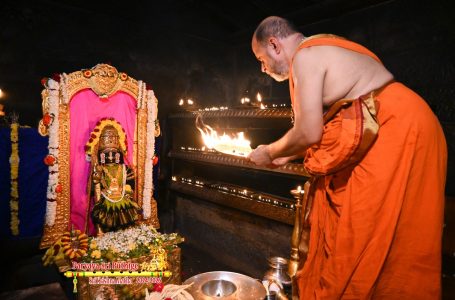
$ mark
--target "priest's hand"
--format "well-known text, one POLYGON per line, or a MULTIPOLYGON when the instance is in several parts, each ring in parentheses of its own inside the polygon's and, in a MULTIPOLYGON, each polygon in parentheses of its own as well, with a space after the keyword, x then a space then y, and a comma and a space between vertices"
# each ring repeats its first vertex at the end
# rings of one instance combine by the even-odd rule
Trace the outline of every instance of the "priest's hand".
POLYGON ((278 166, 282 166, 294 160, 301 158, 301 155, 294 155, 292 156, 281 157, 275 158, 272 162, 272 164, 278 167, 278 166))
POLYGON ((259 166, 262 166, 273 167, 272 159, 270 155, 268 145, 259 145, 256 149, 251 152, 247 157, 247 159, 259 166))

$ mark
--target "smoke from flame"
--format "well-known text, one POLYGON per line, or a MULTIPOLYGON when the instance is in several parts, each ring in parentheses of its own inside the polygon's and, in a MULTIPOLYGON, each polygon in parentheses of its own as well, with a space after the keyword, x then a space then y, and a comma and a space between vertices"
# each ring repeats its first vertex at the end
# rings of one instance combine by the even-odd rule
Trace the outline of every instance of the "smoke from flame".
POLYGON ((196 127, 200 132, 203 139, 204 144, 210 149, 215 149, 216 151, 231 155, 246 157, 252 150, 250 146, 250 141, 245 138, 243 132, 238 132, 233 138, 225 133, 224 132, 222 136, 218 135, 217 131, 212 128, 204 123, 201 116, 199 114, 196 119, 196 127))

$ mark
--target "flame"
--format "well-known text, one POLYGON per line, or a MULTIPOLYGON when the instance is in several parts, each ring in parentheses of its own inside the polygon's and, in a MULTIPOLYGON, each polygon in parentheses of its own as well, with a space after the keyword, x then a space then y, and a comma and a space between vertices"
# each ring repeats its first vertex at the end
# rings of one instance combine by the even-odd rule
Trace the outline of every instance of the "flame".
POLYGON ((256 97, 258 102, 261 102, 262 101, 262 97, 260 93, 258 92, 256 97))
POLYGON ((250 103, 250 99, 248 97, 244 97, 242 98, 241 99, 241 104, 243 104, 250 103))
POLYGON ((244 132, 238 132, 233 138, 225 133, 220 136, 214 129, 207 125, 203 123, 202 118, 199 114, 196 120, 196 127, 201 133, 202 138, 204 143, 206 147, 210 149, 214 149, 219 152, 231 155, 246 157, 252 150, 250 146, 250 141, 244 138, 244 132))

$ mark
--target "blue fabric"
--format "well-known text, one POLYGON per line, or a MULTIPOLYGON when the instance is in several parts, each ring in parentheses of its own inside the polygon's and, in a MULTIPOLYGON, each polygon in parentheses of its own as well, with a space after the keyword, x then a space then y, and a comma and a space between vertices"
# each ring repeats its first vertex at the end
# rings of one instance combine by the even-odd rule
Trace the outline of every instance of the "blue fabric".
MULTIPOLYGON (((18 180, 19 202, 19 234, 18 238, 25 237, 38 237, 42 235, 46 205, 46 193, 48 177, 48 167, 44 164, 43 160, 47 153, 48 138, 40 136, 35 128, 19 128, 19 176, 18 180)), ((17 238, 11 235, 10 224, 11 217, 10 214, 10 169, 9 158, 11 153, 10 128, 0 128, 0 236, 3 238, 17 238)))

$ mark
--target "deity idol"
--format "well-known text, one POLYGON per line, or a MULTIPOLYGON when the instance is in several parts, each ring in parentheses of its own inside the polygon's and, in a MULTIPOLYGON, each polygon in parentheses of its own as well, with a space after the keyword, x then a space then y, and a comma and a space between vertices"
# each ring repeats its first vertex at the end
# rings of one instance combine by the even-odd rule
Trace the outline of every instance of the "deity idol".
POLYGON ((133 170, 129 168, 125 162, 126 158, 126 146, 124 133, 119 123, 114 120, 108 119, 102 121, 95 129, 91 136, 91 141, 88 148, 91 150, 91 175, 89 181, 89 192, 95 203, 91 214, 93 222, 97 229, 98 235, 110 231, 115 231, 135 224, 138 219, 138 212, 140 208, 134 200, 134 193, 132 187, 134 184, 134 174, 133 170), (97 141, 97 145, 93 143, 97 141))

